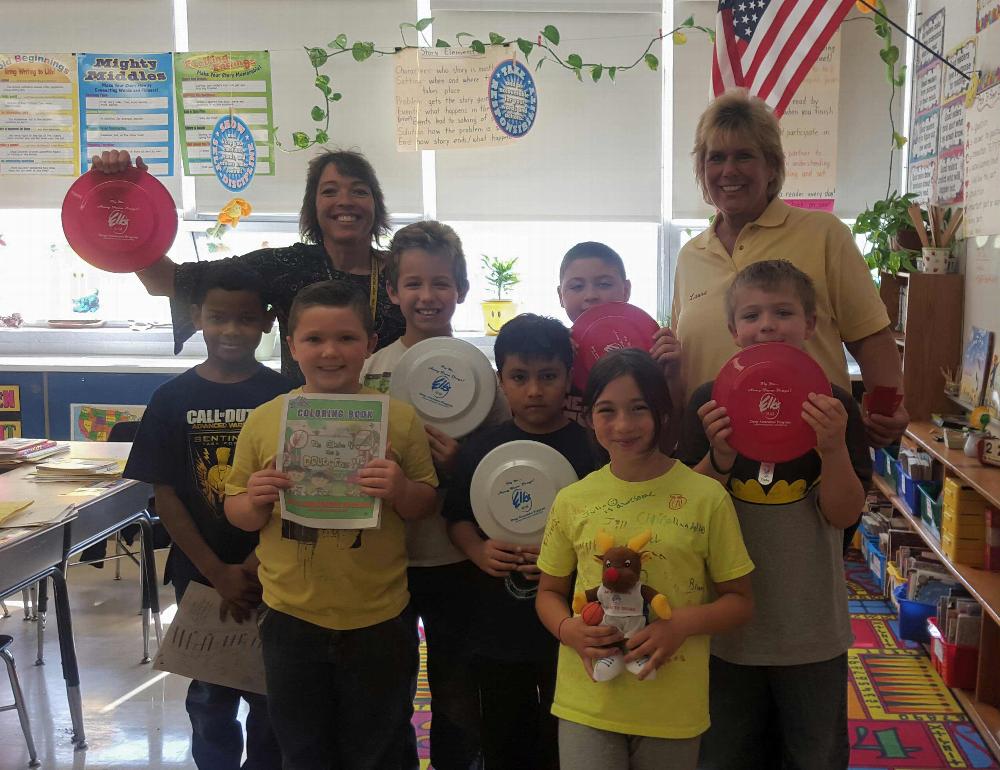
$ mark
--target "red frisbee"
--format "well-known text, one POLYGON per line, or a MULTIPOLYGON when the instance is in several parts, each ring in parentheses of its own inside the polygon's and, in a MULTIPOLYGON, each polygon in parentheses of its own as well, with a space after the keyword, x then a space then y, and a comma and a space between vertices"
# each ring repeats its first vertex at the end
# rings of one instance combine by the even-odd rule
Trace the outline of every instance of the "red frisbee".
POLYGON ((120 173, 108 175, 91 169, 72 184, 63 201, 62 222, 65 236, 72 250, 93 267, 112 272, 134 272, 148 267, 164 255, 173 242, 178 226, 176 208, 170 193, 155 177, 133 166, 120 173))
POLYGON ((659 328, 657 322, 640 308, 624 302, 613 302, 595 306, 587 310, 577 318, 571 329, 571 336, 577 347, 573 370, 574 383, 580 390, 584 389, 592 365, 610 351, 627 348, 636 348, 649 351, 653 344, 653 337, 659 328))
POLYGON ((730 417, 733 431, 728 443, 741 455, 762 462, 784 462, 803 455, 816 445, 816 432, 801 418, 802 406, 811 392, 832 395, 831 385, 822 368, 804 351, 785 343, 766 343, 748 347, 738 352, 724 365, 714 383, 712 397, 718 404, 725 407, 730 417))

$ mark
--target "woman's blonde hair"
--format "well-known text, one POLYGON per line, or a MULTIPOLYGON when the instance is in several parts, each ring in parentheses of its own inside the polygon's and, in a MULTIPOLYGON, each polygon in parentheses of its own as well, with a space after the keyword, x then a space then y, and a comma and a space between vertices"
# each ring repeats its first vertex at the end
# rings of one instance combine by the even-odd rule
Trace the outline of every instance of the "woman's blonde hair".
POLYGON ((778 121, 770 107, 762 100, 749 94, 745 89, 734 89, 726 92, 714 100, 702 114, 697 125, 693 154, 695 175, 706 203, 712 204, 705 178, 705 162, 710 142, 719 134, 747 140, 760 150, 766 162, 774 173, 774 177, 769 183, 767 189, 768 200, 773 199, 781 190, 785 176, 785 160, 778 121))

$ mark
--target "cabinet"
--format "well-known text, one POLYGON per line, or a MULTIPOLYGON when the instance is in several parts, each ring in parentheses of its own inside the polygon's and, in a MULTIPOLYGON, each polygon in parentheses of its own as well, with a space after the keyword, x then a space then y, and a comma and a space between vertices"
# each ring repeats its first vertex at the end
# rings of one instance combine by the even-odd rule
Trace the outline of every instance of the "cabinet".
MULTIPOLYGON (((918 512, 913 512, 883 478, 875 476, 875 487, 907 518, 908 522, 955 577, 984 608, 976 686, 974 690, 952 690, 975 723, 993 754, 1000 759, 1000 572, 991 572, 950 562, 944 553, 937 535, 922 522, 918 512)), ((994 506, 1000 509, 1000 468, 986 468, 975 459, 965 456, 961 450, 950 450, 936 440, 941 430, 931 422, 916 422, 910 423, 904 442, 930 454, 934 461, 934 475, 937 480, 954 477, 971 486, 994 506)))
POLYGON ((963 300, 964 276, 957 274, 902 273, 895 275, 882 273, 880 284, 880 294, 888 312, 903 364, 904 404, 912 420, 928 420, 933 412, 947 413, 955 408, 944 394, 944 379, 940 370, 944 368, 953 369, 960 364, 962 353, 963 300), (905 293, 905 316, 901 325, 901 293, 905 293))

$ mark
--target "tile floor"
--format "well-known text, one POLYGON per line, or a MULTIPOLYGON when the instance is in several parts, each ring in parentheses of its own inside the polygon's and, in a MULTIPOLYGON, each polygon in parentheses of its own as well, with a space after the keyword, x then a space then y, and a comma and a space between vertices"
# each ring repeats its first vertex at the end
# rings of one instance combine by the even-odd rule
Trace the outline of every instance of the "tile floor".
MULTIPOLYGON (((35 667, 37 622, 24 622, 20 594, 8 598, 6 603, 11 615, 0 621, 0 633, 15 637, 13 648, 21 685, 28 703, 35 743, 44 770, 82 770, 86 768, 138 768, 186 770, 195 768, 190 755, 190 724, 183 704, 188 680, 152 670, 151 664, 141 665, 142 649, 138 569, 129 562, 123 563, 122 581, 115 581, 111 565, 100 571, 89 566, 70 567, 69 586, 77 653, 81 672, 81 689, 88 749, 76 752, 70 741, 70 720, 60 664, 55 619, 51 604, 45 636, 45 666, 35 667)), ((0 770, 28 767, 28 755, 15 711, 0 712, 0 770)), ((0 705, 12 701, 5 670, 0 666, 0 705)), ((160 600, 167 622, 173 602, 173 590, 161 587, 160 600)))

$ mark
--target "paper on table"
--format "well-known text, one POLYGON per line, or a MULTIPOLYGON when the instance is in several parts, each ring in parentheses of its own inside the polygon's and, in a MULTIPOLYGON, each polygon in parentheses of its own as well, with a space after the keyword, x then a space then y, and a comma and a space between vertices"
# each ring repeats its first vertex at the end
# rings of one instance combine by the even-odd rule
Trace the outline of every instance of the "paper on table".
POLYGON ((214 589, 191 581, 156 656, 154 669, 173 673, 211 683, 253 693, 266 694, 263 660, 257 624, 253 621, 238 623, 230 617, 220 621, 221 596, 214 589))
POLYGON ((10 501, 0 502, 0 524, 16 513, 30 506, 34 500, 20 500, 18 501, 10 501))

